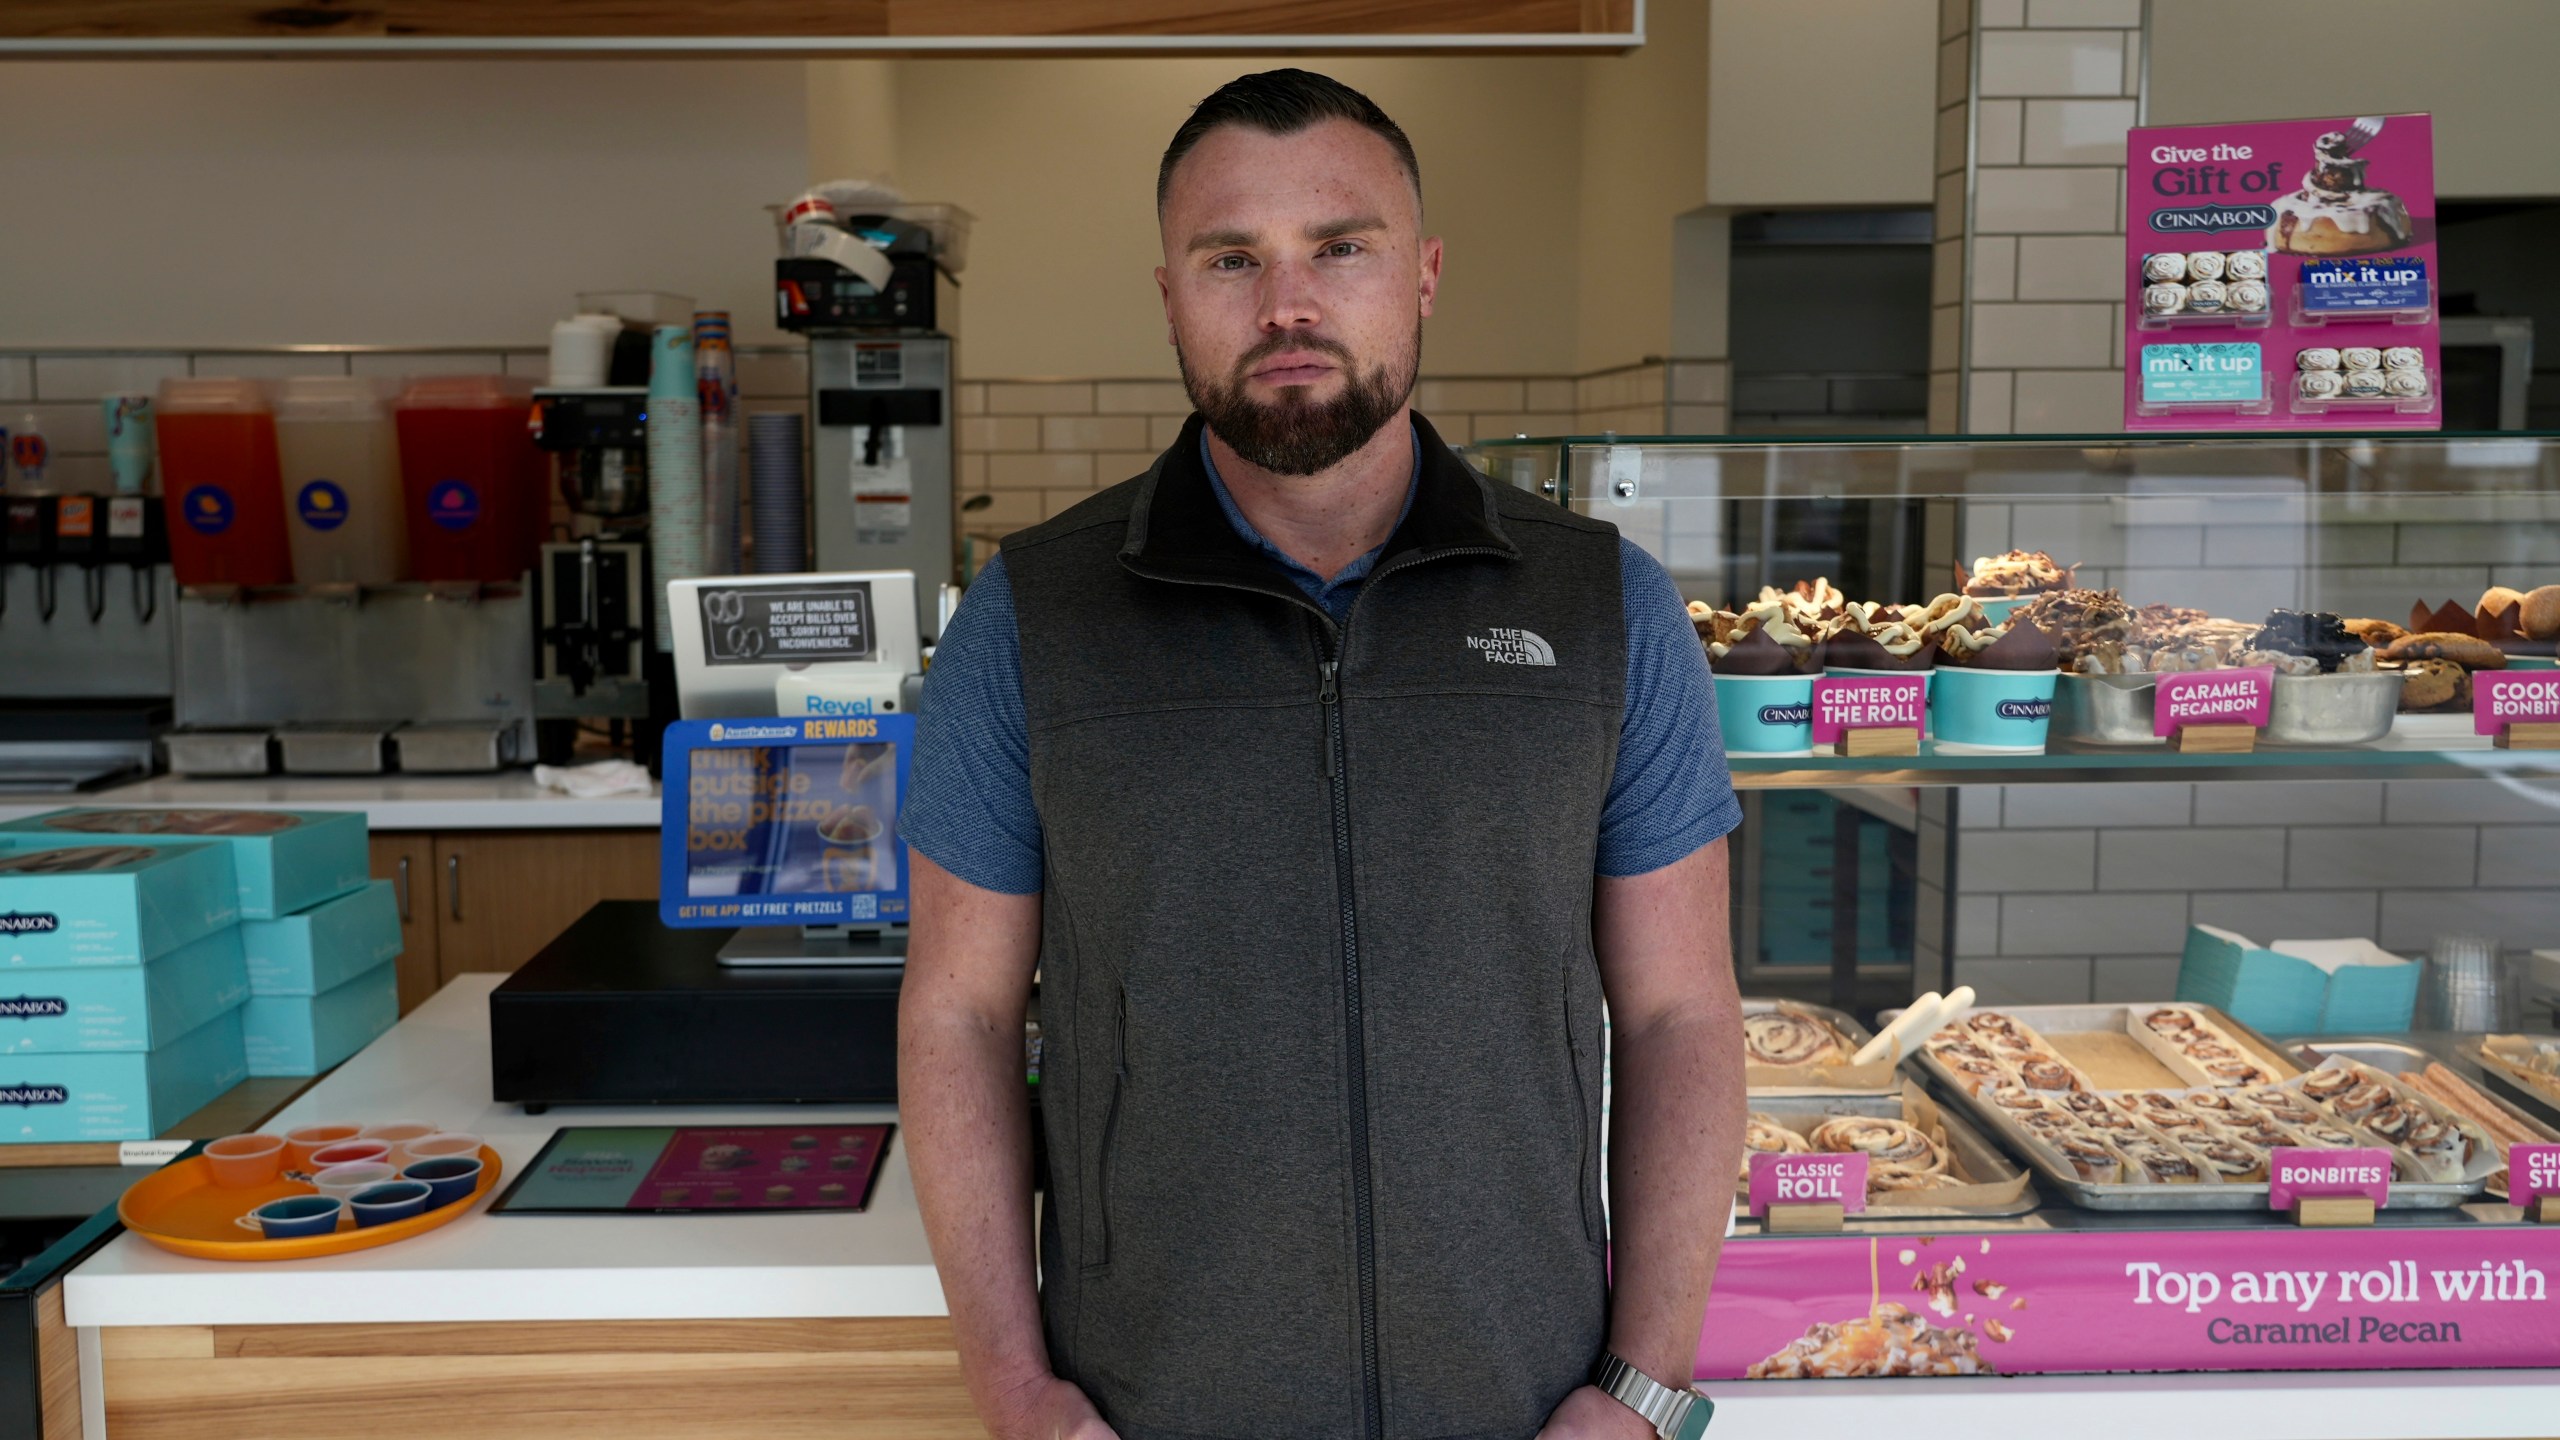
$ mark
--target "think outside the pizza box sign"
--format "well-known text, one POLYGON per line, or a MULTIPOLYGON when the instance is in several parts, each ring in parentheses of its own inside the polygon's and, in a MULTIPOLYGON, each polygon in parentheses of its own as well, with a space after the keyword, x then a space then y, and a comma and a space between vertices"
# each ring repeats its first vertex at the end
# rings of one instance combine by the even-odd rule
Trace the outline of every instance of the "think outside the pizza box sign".
POLYGON ((2210 431, 2440 429, 2439 292, 2431 116, 2405 114, 2131 129, 2128 133, 2124 290, 2124 425, 2127 430, 2210 431))

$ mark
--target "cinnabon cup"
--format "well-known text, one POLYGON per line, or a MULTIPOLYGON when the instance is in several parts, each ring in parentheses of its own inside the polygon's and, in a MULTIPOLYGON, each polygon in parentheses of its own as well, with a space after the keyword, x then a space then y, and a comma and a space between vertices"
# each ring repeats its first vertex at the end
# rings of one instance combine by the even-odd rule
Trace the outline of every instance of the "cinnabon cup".
POLYGON ((1802 756, 1811 754, 1811 706, 1814 676, 1799 673, 1768 676, 1715 674, 1712 680, 1724 750, 1730 755, 1802 756))

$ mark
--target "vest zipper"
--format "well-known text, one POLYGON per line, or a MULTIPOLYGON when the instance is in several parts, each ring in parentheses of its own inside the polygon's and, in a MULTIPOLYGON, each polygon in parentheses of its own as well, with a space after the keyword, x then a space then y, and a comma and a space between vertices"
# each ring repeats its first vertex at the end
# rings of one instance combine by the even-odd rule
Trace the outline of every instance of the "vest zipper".
POLYGON ((1347 778, 1343 761, 1343 729, 1338 682, 1341 631, 1326 635, 1319 697, 1325 721, 1325 771, 1330 787, 1342 961, 1346 1036, 1345 1051, 1355 1232, 1355 1247, 1363 1387, 1363 1436, 1378 1437, 1384 1433, 1378 1342, 1378 1315, 1373 1193, 1366 1084, 1365 1030, 1348 809, 1347 778))

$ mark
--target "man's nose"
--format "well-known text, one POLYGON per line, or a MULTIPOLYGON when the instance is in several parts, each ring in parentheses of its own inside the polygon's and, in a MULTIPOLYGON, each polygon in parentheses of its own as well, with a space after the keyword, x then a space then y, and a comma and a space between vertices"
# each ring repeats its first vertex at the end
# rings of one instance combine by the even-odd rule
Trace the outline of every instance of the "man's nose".
POLYGON ((1266 266, 1262 283, 1260 324, 1267 329, 1285 330, 1315 326, 1322 318, 1312 267, 1301 264, 1282 262, 1266 266))

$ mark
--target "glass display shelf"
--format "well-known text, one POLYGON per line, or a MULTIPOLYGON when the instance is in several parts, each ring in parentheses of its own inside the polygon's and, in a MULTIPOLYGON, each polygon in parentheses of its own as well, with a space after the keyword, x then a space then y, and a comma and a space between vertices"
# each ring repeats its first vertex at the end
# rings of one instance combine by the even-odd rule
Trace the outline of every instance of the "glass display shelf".
POLYGON ((1890 757, 1728 755, 1728 764, 1738 788, 1786 788, 1859 785, 1920 786, 2157 780, 2194 781, 2288 779, 2320 780, 2485 778, 2560 779, 2560 751, 2496 750, 2484 736, 2474 747, 2440 739, 2396 737, 2354 748, 2263 748, 2240 754, 2184 753, 2171 747, 2077 746, 2061 743, 2042 755, 1943 751, 1924 739, 1918 756, 1890 757))

